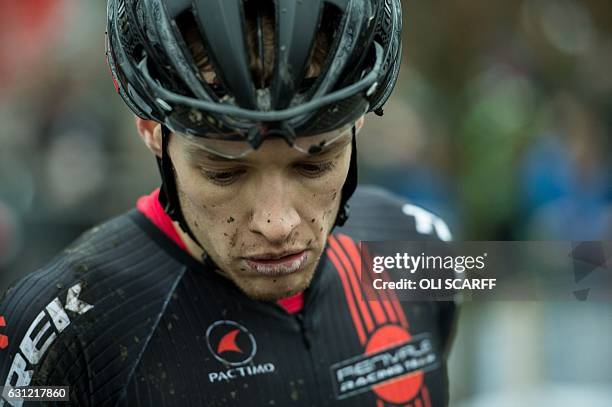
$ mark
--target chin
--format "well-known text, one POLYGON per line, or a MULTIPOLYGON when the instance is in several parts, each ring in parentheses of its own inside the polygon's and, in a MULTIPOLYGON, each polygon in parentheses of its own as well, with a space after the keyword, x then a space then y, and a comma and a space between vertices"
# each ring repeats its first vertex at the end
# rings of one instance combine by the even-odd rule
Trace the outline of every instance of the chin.
POLYGON ((238 280, 234 279, 234 281, 241 290, 249 297, 256 300, 267 301, 276 301, 294 295, 307 289, 311 282, 314 272, 314 270, 305 270, 288 276, 280 277, 258 277, 238 280))

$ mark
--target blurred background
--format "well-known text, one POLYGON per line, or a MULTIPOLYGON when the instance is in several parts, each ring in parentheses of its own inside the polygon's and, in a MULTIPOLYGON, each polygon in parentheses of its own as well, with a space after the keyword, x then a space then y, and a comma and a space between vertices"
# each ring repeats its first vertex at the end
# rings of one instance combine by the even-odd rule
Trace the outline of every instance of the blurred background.
MULTIPOLYGON (((608 0, 461 0, 447 1, 405 0, 404 5, 404 64, 398 86, 381 119, 372 115, 359 142, 360 175, 362 182, 380 184, 444 217, 460 240, 612 240, 612 3, 608 0)), ((105 2, 74 0, 0 0, 0 287, 2 291, 17 278, 42 266, 86 228, 133 207, 138 197, 151 191, 159 182, 155 162, 137 136, 131 114, 116 95, 104 59, 105 2)), ((452 406, 612 406, 612 306, 588 302, 578 303, 468 303, 463 307, 450 364, 452 406)))

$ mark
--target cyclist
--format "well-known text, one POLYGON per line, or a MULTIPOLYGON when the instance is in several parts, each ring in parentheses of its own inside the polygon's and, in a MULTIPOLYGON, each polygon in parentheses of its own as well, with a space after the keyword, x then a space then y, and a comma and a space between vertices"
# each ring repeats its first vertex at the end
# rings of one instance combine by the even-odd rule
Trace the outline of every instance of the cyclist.
MULTIPOLYGON (((157 159, 162 181, 161 188, 139 199, 135 209, 90 230, 43 269, 24 278, 3 299, 0 312, 5 318, 8 345, 0 357, 0 379, 8 386, 69 386, 69 399, 76 405, 160 406, 164 405, 445 406, 448 402, 446 363, 455 311, 454 303, 400 302, 391 294, 381 293, 376 301, 364 301, 359 278, 359 240, 449 239, 448 229, 440 219, 378 188, 357 187, 356 138, 369 111, 380 114, 397 80, 401 54, 401 9, 400 0, 108 0, 107 56, 116 89, 136 116, 137 131, 157 159)), ((0 404, 20 405, 5 398, 0 404)))

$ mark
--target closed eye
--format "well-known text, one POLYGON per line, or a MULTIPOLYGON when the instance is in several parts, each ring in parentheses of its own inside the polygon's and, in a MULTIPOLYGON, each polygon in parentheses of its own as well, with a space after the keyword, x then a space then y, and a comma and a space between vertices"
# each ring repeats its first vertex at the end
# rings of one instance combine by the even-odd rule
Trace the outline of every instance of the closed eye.
POLYGON ((321 176, 326 173, 332 170, 336 165, 334 161, 326 161, 328 162, 313 163, 305 162, 296 164, 295 167, 298 172, 303 175, 311 178, 315 178, 321 176))
POLYGON ((243 173, 247 172, 243 169, 217 171, 215 171, 202 168, 200 170, 203 175, 210 181, 215 184, 223 186, 225 185, 229 185, 238 180, 243 173))

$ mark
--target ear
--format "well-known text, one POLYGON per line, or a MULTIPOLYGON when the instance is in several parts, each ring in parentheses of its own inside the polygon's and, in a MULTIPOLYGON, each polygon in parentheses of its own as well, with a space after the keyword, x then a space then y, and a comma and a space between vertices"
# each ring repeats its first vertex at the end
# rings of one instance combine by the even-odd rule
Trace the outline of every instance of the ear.
POLYGON ((136 116, 135 120, 137 129, 140 136, 143 140, 150 151, 154 153, 156 156, 161 157, 162 153, 162 139, 161 124, 151 120, 146 120, 136 116))
POLYGON ((356 130, 358 131, 362 129, 364 125, 365 121, 365 115, 362 115, 355 123, 356 130))

